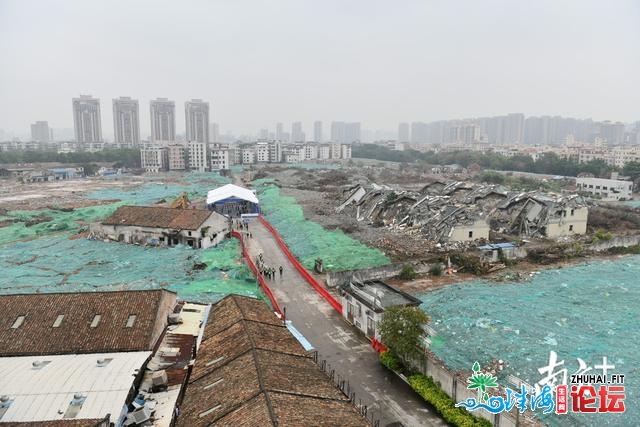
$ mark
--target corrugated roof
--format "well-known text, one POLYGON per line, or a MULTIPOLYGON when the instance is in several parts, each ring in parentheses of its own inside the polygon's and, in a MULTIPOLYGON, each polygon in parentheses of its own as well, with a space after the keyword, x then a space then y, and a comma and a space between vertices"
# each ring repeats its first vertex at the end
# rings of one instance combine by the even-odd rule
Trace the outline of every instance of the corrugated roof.
POLYGON ((259 203, 257 196, 249 189, 232 184, 228 184, 208 192, 206 204, 208 205, 213 204, 219 201, 230 198, 237 198, 248 201, 255 204, 259 203))
POLYGON ((298 342, 264 302, 250 298, 231 295, 212 306, 202 342, 189 381, 176 425, 194 427, 209 425, 259 427, 270 425, 322 425, 367 426, 366 420, 359 415, 348 399, 319 368, 298 342), (295 398, 286 397, 295 394, 295 398))
POLYGON ((516 248, 516 245, 512 243, 495 243, 493 244, 489 244, 481 246, 478 246, 478 249, 483 250, 504 249, 516 248))
POLYGON ((146 291, 128 291, 72 293, 8 295, 0 296, 0 305, 3 309, 0 313, 0 356, 18 356, 52 354, 87 353, 151 350, 166 324, 167 314, 172 312, 175 305, 176 293, 164 290, 148 290, 146 291), (131 315, 135 315, 135 320, 131 327, 126 327, 131 315), (23 322, 17 322, 21 317, 23 322))
POLYGON ((150 355, 149 351, 138 352, 12 357, 0 358, 0 395, 8 395, 12 401, 1 422, 15 422, 53 420, 62 420, 75 394, 87 395, 75 419, 98 419, 110 414, 116 418, 121 412, 136 374, 150 355), (98 366, 98 360, 106 361, 103 366, 98 366))
POLYGON ((209 217, 215 213, 205 210, 193 209, 176 209, 164 207, 148 206, 121 206, 110 216, 102 222, 103 225, 136 226, 154 228, 165 228, 179 230, 197 230, 209 217))

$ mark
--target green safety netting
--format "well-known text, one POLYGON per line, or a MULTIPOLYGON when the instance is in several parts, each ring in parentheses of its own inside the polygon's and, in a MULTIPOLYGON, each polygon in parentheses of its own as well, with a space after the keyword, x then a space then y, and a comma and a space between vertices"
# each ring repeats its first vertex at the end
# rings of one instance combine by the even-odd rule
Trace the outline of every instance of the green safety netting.
POLYGON ((335 271, 365 268, 389 264, 390 260, 380 250, 369 247, 356 240, 349 237, 339 230, 333 231, 325 230, 321 225, 305 219, 302 208, 298 205, 293 197, 283 197, 276 186, 269 184, 269 180, 257 180, 253 182, 257 186, 261 209, 266 219, 276 228, 293 253, 307 269, 313 269, 316 258, 322 258, 326 269, 335 271))
POLYGON ((108 188, 91 192, 87 197, 95 199, 120 199, 120 202, 75 209, 69 212, 52 209, 32 211, 12 211, 0 219, 14 222, 0 229, 0 293, 62 292, 103 290, 168 288, 177 291, 181 298, 197 301, 216 301, 231 292, 262 297, 250 272, 240 261, 239 243, 233 239, 227 240, 217 247, 195 251, 188 247, 156 248, 71 238, 89 223, 103 219, 123 204, 152 204, 161 199, 169 201, 186 191, 194 198, 205 197, 208 191, 230 181, 226 178, 211 174, 190 174, 138 179, 138 185, 115 189, 108 188), (178 177, 181 182, 168 184, 157 180, 178 177), (206 269, 200 270, 193 268, 197 263, 206 263, 206 269))
MULTIPOLYGON (((628 378, 637 378, 640 361, 640 329, 638 321, 640 317, 640 256, 629 256, 618 259, 543 271, 526 283, 499 284, 477 281, 451 286, 421 295, 422 307, 432 318, 432 325, 437 334, 432 343, 432 350, 452 368, 469 370, 476 360, 484 365, 493 358, 506 360, 508 366, 498 382, 512 388, 505 380, 506 374, 512 374, 530 384, 542 380, 542 375, 536 370, 547 365, 550 350, 554 350, 572 375, 578 368, 577 358, 581 358, 591 366, 602 363, 603 355, 616 367, 608 373, 626 374, 628 378)), ((640 381, 625 381, 627 397, 626 413, 622 415, 611 414, 542 416, 543 420, 552 425, 565 426, 582 424, 619 426, 632 425, 640 418, 640 408, 630 404, 640 399, 640 381)))
POLYGON ((255 280, 247 268, 240 263, 239 243, 234 239, 226 240, 217 247, 196 251, 188 247, 157 248, 82 239, 71 240, 66 233, 3 246, 0 252, 0 293, 66 292, 83 291, 166 288, 176 291, 184 299, 207 302, 215 301, 230 293, 258 295, 255 280), (194 264, 205 262, 208 266, 203 270, 194 269, 194 264))

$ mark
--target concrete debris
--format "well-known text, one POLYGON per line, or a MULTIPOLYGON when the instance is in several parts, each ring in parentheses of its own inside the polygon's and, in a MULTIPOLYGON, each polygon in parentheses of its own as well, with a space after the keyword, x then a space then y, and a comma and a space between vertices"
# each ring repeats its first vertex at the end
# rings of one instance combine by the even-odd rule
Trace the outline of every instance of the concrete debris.
POLYGON ((420 190, 394 189, 374 184, 369 188, 359 185, 345 189, 343 202, 335 209, 337 213, 342 212, 375 227, 385 227, 391 230, 400 230, 410 234, 420 234, 431 241, 446 244, 489 239, 489 230, 520 236, 557 238, 585 233, 588 209, 585 201, 577 195, 566 196, 557 194, 534 191, 526 193, 510 193, 505 187, 498 185, 484 185, 461 181, 436 181, 424 185, 420 190))

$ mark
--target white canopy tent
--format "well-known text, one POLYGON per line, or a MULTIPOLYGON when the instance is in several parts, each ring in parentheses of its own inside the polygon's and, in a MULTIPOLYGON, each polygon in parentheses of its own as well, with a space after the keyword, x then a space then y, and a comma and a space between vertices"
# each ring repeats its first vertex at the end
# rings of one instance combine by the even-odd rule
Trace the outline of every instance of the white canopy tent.
POLYGON ((259 200, 252 190, 232 184, 228 184, 208 192, 206 203, 209 210, 215 211, 227 216, 238 217, 244 214, 256 214, 260 212, 259 207, 259 200))

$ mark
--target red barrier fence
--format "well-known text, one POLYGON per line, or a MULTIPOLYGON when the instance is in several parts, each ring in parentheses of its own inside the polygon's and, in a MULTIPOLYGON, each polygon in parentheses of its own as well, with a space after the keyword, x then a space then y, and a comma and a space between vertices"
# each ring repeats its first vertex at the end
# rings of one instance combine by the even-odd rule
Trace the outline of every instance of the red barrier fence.
POLYGON ((261 214, 259 218, 260 221, 274 237, 281 249, 302 277, 338 312, 342 315, 342 304, 321 285, 301 264, 290 251, 279 234, 268 221, 267 222, 261 214))
POLYGON ((282 312, 278 304, 276 299, 268 285, 262 275, 258 270, 245 245, 244 240, 242 234, 235 230, 231 231, 231 235, 239 240, 241 245, 241 249, 242 253, 248 264, 251 270, 257 279, 260 286, 269 299, 275 311, 282 316, 282 312))

